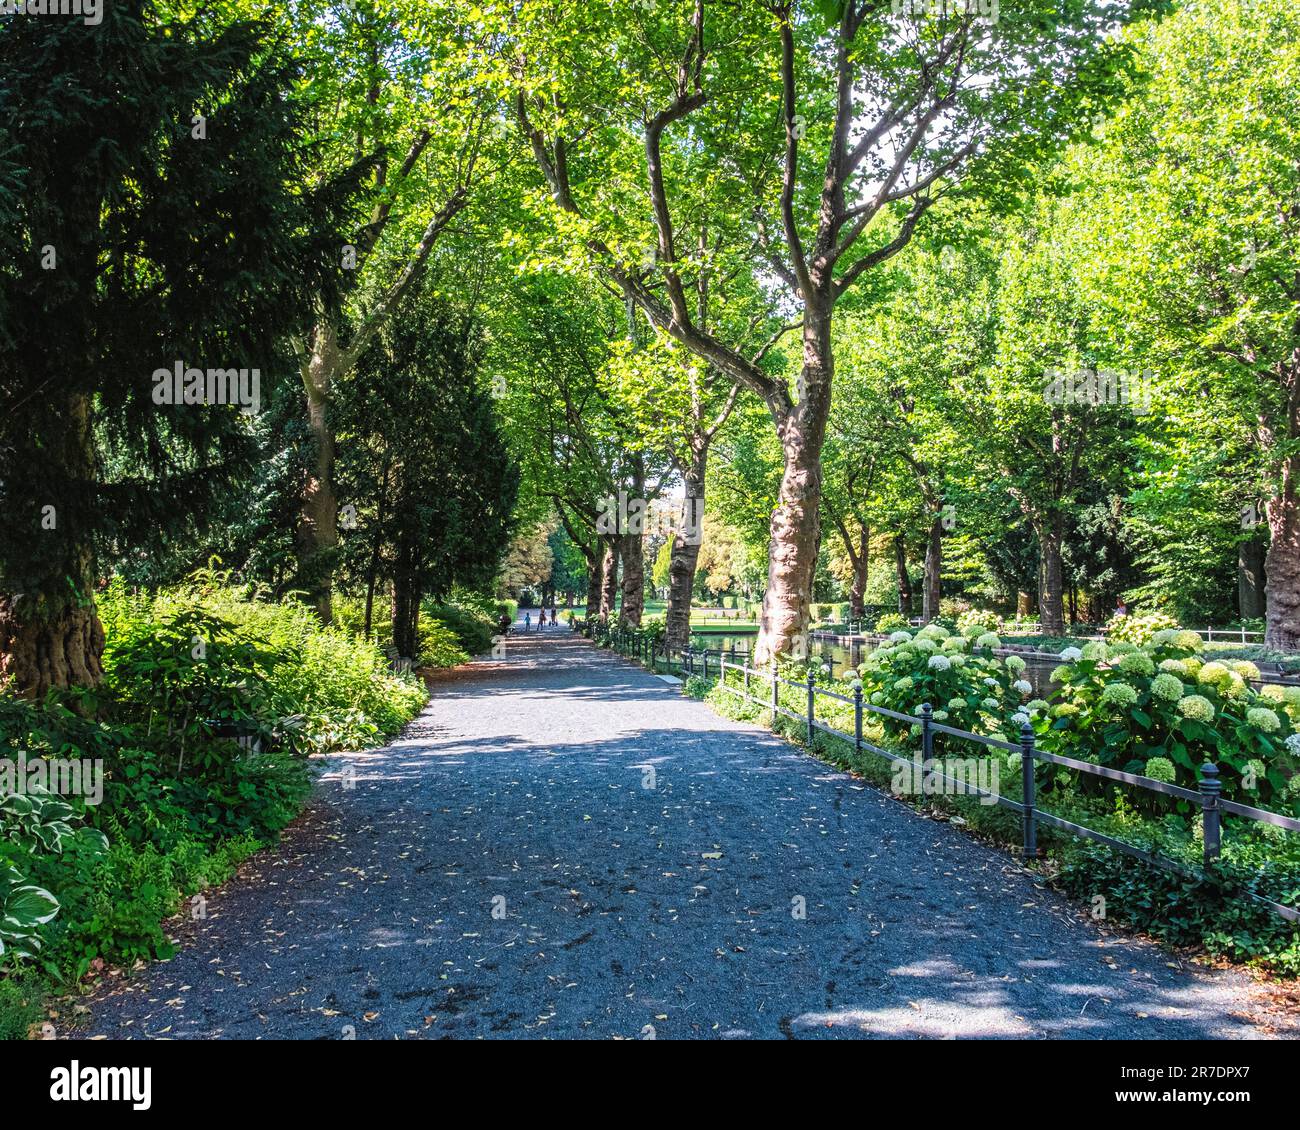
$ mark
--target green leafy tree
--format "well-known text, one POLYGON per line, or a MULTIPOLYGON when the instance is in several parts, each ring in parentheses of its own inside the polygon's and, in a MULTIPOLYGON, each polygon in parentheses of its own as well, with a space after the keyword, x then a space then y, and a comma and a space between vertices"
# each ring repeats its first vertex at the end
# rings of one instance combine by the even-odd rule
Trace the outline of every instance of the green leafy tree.
POLYGON ((420 604, 423 597, 445 598, 456 584, 472 590, 488 587, 496 575, 509 535, 519 476, 497 426, 491 398, 479 387, 478 367, 482 353, 481 331, 471 318, 428 295, 417 294, 401 306, 342 391, 340 418, 350 422, 342 455, 352 464, 346 470, 374 500, 373 512, 358 515, 358 540, 372 548, 368 592, 373 593, 376 572, 386 577, 392 590, 392 640, 400 655, 418 655, 420 604))
POLYGON ((323 267, 332 232, 347 224, 348 179, 312 178, 304 104, 293 95, 299 71, 266 24, 207 9, 179 12, 140 0, 106 4, 100 26, 69 19, 9 18, 0 37, 0 184, 0 475, 0 501, 11 533, 0 544, 0 669, 25 693, 100 681, 104 637, 93 602, 101 550, 112 543, 141 555, 207 511, 216 492, 235 489, 254 456, 251 427, 237 405, 158 402, 172 384, 150 377, 178 365, 207 371, 199 383, 185 386, 195 398, 232 399, 233 384, 213 387, 213 371, 247 370, 236 398, 249 410, 270 393, 285 368, 281 346, 311 296, 327 307, 334 299, 335 274, 323 267))
MULTIPOLYGON (((1221 436, 1249 459, 1235 470, 1231 491, 1201 493, 1195 511, 1201 524, 1219 522, 1221 537, 1258 546, 1257 528, 1233 516, 1260 497, 1267 526, 1267 641, 1272 647, 1300 647, 1300 297, 1294 275, 1300 244, 1300 12, 1284 0, 1264 0, 1246 5, 1190 4, 1137 36, 1145 79, 1105 135, 1101 149, 1078 155, 1082 177, 1095 187, 1090 226, 1081 228, 1077 249, 1099 303, 1109 304, 1114 332, 1146 348, 1168 394, 1170 415, 1184 422, 1152 465, 1151 496, 1159 483, 1213 478, 1220 473, 1215 444, 1221 436)), ((1213 541, 1202 533, 1194 540, 1203 548, 1213 541)))
POLYGON ((906 245, 934 201, 959 185, 997 182, 1005 193, 1030 158, 1051 147, 1079 110, 1109 90, 1118 53, 1104 33, 1128 5, 1081 2, 1062 7, 1038 0, 1006 9, 994 27, 973 13, 892 17, 872 3, 669 3, 649 8, 592 6, 567 0, 533 0, 496 17, 511 58, 503 69, 524 136, 549 191, 558 238, 551 254, 574 269, 596 270, 670 336, 765 403, 782 446, 783 472, 778 504, 771 517, 768 585, 757 653, 760 660, 785 652, 806 632, 819 537, 820 457, 831 400, 833 316, 841 298, 906 245), (724 325, 702 326, 694 304, 699 278, 722 279, 733 273, 766 283, 770 297, 765 343, 724 325), (794 386, 767 363, 785 332, 798 332, 802 356, 794 386), (702 215, 720 242, 688 240, 684 228, 702 215))

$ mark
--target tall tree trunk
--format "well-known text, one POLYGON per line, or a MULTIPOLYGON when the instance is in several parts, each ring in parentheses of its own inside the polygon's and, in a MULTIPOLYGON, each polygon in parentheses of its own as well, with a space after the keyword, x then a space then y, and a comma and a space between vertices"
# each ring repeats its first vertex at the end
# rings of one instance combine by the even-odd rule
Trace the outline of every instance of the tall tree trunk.
POLYGON ((302 370, 306 399, 307 422, 314 449, 313 463, 303 490, 295 546, 299 575, 295 583, 306 592, 321 621, 327 624, 332 620, 332 578, 338 541, 337 522, 337 501, 334 489, 335 437, 329 417, 329 406, 340 358, 334 327, 322 319, 313 332, 311 353, 302 370))
POLYGON ((803 323, 803 359, 799 378, 800 398, 797 404, 774 413, 783 453, 783 472, 776 506, 770 523, 768 577, 753 660, 763 666, 784 655, 802 659, 810 654, 808 635, 811 597, 820 540, 821 455, 830 403, 833 362, 831 346, 831 307, 824 297, 806 295, 803 323))
POLYGON ((1271 540, 1265 557, 1266 595, 1266 646, 1282 650, 1300 650, 1300 502, 1297 498, 1297 476, 1300 471, 1300 457, 1292 457, 1283 463, 1281 488, 1275 496, 1268 500, 1266 508, 1271 540))
MULTIPOLYGON (((0 594, 0 683, 12 677, 14 690, 30 698, 42 698, 49 689, 76 686, 93 687, 103 679, 102 656, 105 640, 94 602, 95 565, 93 547, 78 536, 74 499, 92 496, 95 468, 90 396, 75 393, 67 399, 58 442, 69 501, 56 497, 51 514, 35 507, 30 536, 54 539, 59 548, 42 584, 22 583, 22 591, 0 594)), ((18 525, 15 515, 5 516, 11 528, 18 525)))
POLYGON ((768 582, 762 606, 760 631, 755 648, 755 663, 764 665, 781 655, 802 659, 808 656, 807 628, 810 621, 810 601, 819 537, 819 506, 821 482, 820 445, 801 428, 785 428, 785 462, 779 494, 770 529, 768 582))
POLYGON ((383 526, 385 517, 390 469, 390 462, 386 457, 382 476, 380 492, 377 502, 377 513, 370 561, 368 566, 364 626, 364 635, 368 640, 371 635, 374 597, 381 555, 383 526))
POLYGON ((853 577, 850 593, 850 616, 854 619, 861 619, 865 611, 865 591, 868 580, 869 564, 869 530, 865 524, 859 523, 859 547, 853 563, 853 577))
POLYGON ((599 616, 601 605, 603 588, 605 556, 603 539, 597 537, 594 541, 594 549, 588 559, 588 577, 587 600, 585 608, 585 617, 590 620, 599 616))
POLYGON ((906 557, 905 541, 903 535, 899 534, 894 536, 895 561, 898 592, 898 611, 903 617, 910 619, 913 615, 914 608, 910 574, 906 557))
POLYGON ((924 563, 922 618, 929 622, 940 614, 942 557, 942 518, 938 512, 933 517, 927 540, 927 545, 924 563))
POLYGON ((415 660, 419 651, 418 627, 420 594, 415 583, 416 566, 413 547, 406 544, 398 544, 393 579, 392 616, 392 630, 393 646, 400 657, 415 660))
POLYGON ((695 452, 685 475, 685 496, 682 528, 675 530, 670 559, 668 608, 666 615, 665 646, 671 649, 680 649, 689 645, 690 633, 691 601, 701 546, 700 536, 702 529, 708 449, 706 444, 695 452))
POLYGON ((1040 631, 1046 635, 1060 636, 1065 634, 1064 615, 1064 581, 1062 555, 1063 531, 1063 517, 1058 513, 1049 513, 1038 524, 1040 556, 1039 612, 1040 620, 1040 631))
POLYGON ((850 619, 860 619, 864 612, 864 596, 867 580, 869 557, 869 530, 856 513, 850 513, 852 529, 848 519, 838 514, 834 519, 852 569, 852 579, 850 591, 850 619))
POLYGON ((616 605, 618 582, 619 538, 610 536, 606 541, 603 565, 603 574, 599 613, 601 619, 612 619, 616 612, 616 605))
MULTIPOLYGON (((642 521, 636 524, 636 528, 625 531, 622 538, 621 553, 623 564, 621 620, 635 627, 640 627, 644 605, 644 588, 643 516, 642 521)), ((644 458, 639 452, 632 458, 632 495, 645 506, 645 481, 644 458)), ((632 310, 629 304, 629 317, 632 310)))
POLYGON ((1265 614, 1265 577, 1264 573, 1265 545, 1257 530, 1250 538, 1239 543, 1238 562, 1238 595, 1239 615, 1244 619, 1262 618, 1265 614))
POLYGON ((642 543, 642 533, 630 533, 623 537, 621 555, 623 563, 621 619, 631 626, 640 627, 644 605, 644 567, 642 543))

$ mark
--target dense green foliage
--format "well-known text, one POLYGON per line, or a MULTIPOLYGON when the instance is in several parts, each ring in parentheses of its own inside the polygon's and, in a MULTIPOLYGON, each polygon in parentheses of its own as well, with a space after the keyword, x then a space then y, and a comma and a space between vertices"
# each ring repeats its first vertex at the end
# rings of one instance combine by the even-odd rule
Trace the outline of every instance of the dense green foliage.
POLYGON ((72 983, 103 962, 125 963, 171 953, 164 920, 180 909, 182 899, 225 879, 244 858, 270 841, 298 814, 312 782, 310 753, 364 747, 388 739, 421 708, 426 691, 413 677, 391 675, 378 647, 338 630, 322 628, 304 607, 248 601, 227 588, 197 585, 148 597, 130 594, 119 582, 101 597, 108 637, 105 683, 93 693, 95 718, 81 715, 91 700, 83 694, 36 704, 0 695, 0 758, 80 758, 103 761, 103 798, 10 795, 0 806, 0 897, 19 924, 38 917, 38 930, 14 928, 0 963, 11 970, 16 959, 60 983, 72 983))
MULTIPOLYGON (((107 770, 102 802, 55 790, 0 797, 0 1035, 25 1030, 44 977, 68 985, 96 967, 169 953, 164 918, 285 828, 309 795, 312 755, 382 743, 418 711, 426 690, 398 667, 448 668, 491 651, 502 608, 576 602, 602 644, 619 618, 654 643, 686 644, 693 601, 744 613, 771 668, 808 677, 809 627, 857 621, 890 638, 837 683, 813 663, 810 677, 880 707, 1015 742, 1029 725, 1044 748, 1186 787, 1213 760, 1230 798, 1300 813, 1300 705, 1293 690, 1258 685, 1261 663, 1300 664, 1300 16, 1291 1, 1023 0, 984 20, 942 5, 679 0, 609 5, 563 0, 468 6, 451 0, 313 0, 272 8, 246 1, 111 0, 103 21, 4 19, 0 31, 0 557, 0 755, 98 758, 107 770), (155 374, 178 365, 260 374, 250 402, 209 402, 207 386, 174 399, 155 374), (1006 643, 1060 653, 1052 694, 1036 699, 1006 643), (1240 624, 1242 650, 1219 654, 1178 628, 1240 624)), ((1053 840, 1059 880, 1163 937, 1300 970, 1296 940, 1229 895, 1244 888, 1292 898, 1300 867, 1294 836, 1236 828, 1210 882, 1172 881, 1090 847, 1053 840)), ((1055 811, 1193 863, 1199 855, 1186 801, 1134 796, 1055 767, 1040 782, 1055 811)), ((1006 814, 952 801, 981 833, 1009 835, 1006 814)), ((880 715, 872 736, 907 748, 916 726, 880 715)), ((1015 787, 1018 753, 988 754, 1015 787)), ((801 690, 776 691, 797 714, 801 690)))

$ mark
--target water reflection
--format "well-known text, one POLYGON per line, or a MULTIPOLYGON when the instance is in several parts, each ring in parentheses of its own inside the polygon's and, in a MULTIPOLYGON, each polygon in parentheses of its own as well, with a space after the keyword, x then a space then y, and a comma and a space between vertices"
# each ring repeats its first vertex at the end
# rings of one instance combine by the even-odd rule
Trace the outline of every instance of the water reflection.
MULTIPOLYGON (((845 642, 834 638, 815 636, 812 641, 812 652, 824 664, 830 665, 834 674, 838 676, 847 668, 855 668, 877 644, 857 638, 845 642)), ((692 647, 707 648, 711 651, 723 650, 730 659, 733 648, 736 663, 749 657, 757 635, 752 633, 722 633, 697 634, 692 636, 692 647)), ((1036 697, 1048 698, 1052 688, 1049 679, 1051 670, 1061 662, 1057 656, 1018 652, 998 652, 999 655, 1018 654, 1026 661, 1026 669, 1022 677, 1031 683, 1036 697)))

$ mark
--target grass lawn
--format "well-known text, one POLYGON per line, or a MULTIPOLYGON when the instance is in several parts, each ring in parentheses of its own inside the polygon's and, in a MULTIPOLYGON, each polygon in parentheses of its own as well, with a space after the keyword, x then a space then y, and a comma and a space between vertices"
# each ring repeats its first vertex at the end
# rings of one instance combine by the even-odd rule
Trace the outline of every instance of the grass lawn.
MULTIPOLYGON (((757 621, 733 610, 727 610, 730 615, 723 617, 720 613, 712 612, 706 616, 701 609, 692 609, 691 627, 705 627, 720 631, 731 628, 757 628, 757 621)), ((660 600, 646 600, 643 613, 647 617, 666 615, 667 602, 660 600)), ((584 619, 586 612, 585 603, 571 607, 559 609, 561 616, 571 611, 577 619, 584 619)))

